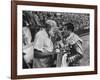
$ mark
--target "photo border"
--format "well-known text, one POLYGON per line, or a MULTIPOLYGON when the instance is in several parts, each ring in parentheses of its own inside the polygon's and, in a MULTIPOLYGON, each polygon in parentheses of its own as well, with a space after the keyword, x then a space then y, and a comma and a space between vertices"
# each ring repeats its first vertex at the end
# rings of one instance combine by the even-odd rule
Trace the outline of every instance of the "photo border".
POLYGON ((40 2, 24 1, 11 1, 11 78, 14 79, 18 79, 33 78, 37 78, 48 77, 52 77, 67 76, 71 76, 80 75, 84 75, 97 74, 97 6, 95 5, 86 5, 76 4, 72 4, 56 3, 40 2), (25 75, 17 75, 17 5, 27 5, 40 6, 55 7, 59 7, 70 8, 74 8, 89 9, 94 9, 94 20, 95 18, 94 23, 94 71, 90 71, 78 72, 58 73, 41 74, 35 74, 27 75, 29 74, 25 75))

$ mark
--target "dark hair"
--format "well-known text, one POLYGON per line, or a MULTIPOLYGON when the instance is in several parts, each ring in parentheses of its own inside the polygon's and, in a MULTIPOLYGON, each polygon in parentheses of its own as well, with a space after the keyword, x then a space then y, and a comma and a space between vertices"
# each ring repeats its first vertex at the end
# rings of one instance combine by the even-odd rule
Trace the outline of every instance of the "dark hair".
POLYGON ((71 23, 66 23, 65 25, 67 30, 72 31, 73 33, 74 29, 74 25, 71 23))

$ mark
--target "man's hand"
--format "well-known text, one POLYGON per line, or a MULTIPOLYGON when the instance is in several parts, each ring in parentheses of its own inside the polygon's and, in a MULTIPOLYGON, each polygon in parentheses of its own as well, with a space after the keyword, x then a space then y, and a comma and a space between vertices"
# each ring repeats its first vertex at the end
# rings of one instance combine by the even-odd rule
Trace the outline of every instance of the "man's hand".
POLYGON ((59 54, 60 53, 60 49, 56 49, 51 52, 44 48, 43 47, 43 52, 47 54, 52 54, 50 55, 59 54))
POLYGON ((44 48, 43 49, 43 53, 51 55, 55 54, 54 53, 52 50, 51 52, 44 48))
POLYGON ((70 63, 74 61, 76 56, 73 56, 68 58, 68 62, 70 63))
POLYGON ((60 49, 56 49, 55 51, 56 53, 60 53, 60 49))
POLYGON ((77 54, 77 55, 72 56, 68 58, 68 61, 69 63, 72 62, 70 63, 78 61, 83 57, 81 54, 77 54))

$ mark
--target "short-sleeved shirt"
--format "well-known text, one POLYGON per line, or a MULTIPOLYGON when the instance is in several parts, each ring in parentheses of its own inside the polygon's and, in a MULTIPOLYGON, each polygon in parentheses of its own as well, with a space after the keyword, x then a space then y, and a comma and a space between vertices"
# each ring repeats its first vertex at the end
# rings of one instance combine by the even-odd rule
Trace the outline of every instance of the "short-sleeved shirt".
MULTIPOLYGON (((44 50, 44 48, 50 52, 54 51, 53 50, 53 44, 50 37, 48 35, 46 31, 44 30, 46 29, 42 29, 38 32, 37 33, 35 37, 34 44, 34 49, 36 49, 42 52, 40 53, 43 54, 44 50)), ((50 64, 51 60, 51 57, 47 57, 43 58, 34 58, 34 64, 36 68, 41 67, 41 68, 44 67, 48 67, 52 64, 50 64)))

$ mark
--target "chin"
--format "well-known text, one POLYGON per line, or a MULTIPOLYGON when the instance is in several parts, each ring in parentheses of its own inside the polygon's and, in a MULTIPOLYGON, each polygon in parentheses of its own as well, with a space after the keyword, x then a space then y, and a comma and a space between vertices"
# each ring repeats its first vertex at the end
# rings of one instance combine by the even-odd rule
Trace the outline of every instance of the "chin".
POLYGON ((54 35, 51 35, 51 37, 54 37, 54 35))

